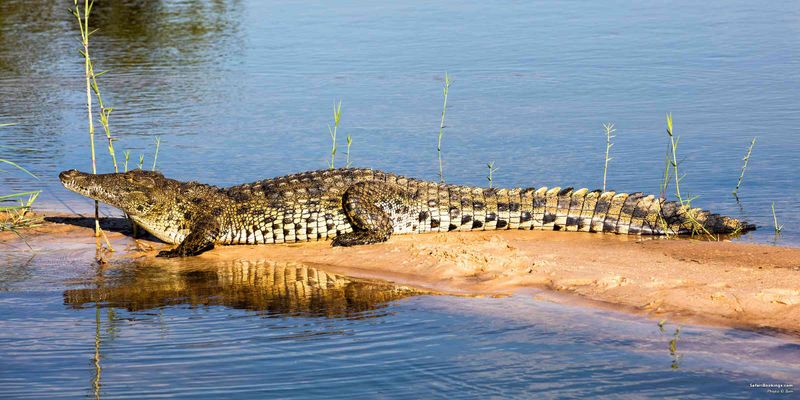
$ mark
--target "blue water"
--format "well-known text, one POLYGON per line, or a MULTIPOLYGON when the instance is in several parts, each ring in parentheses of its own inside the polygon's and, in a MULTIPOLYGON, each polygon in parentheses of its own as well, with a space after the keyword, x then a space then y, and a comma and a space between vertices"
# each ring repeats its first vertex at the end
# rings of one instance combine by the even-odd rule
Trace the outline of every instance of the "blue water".
MULTIPOLYGON (((800 6, 794 1, 702 3, 550 2, 532 3, 453 2, 385 4, 351 2, 334 5, 251 1, 201 3, 172 1, 135 6, 117 0, 95 10, 98 30, 93 45, 97 68, 111 70, 100 79, 106 103, 114 108, 111 123, 118 153, 131 149, 129 167, 135 168, 142 153, 145 167, 152 167, 155 137, 162 138, 157 167, 169 176, 226 185, 326 166, 330 145, 327 129, 334 101, 343 100, 338 165, 344 165, 345 135, 352 135, 352 163, 423 178, 437 178, 436 141, 442 104, 441 85, 445 70, 455 78, 450 91, 443 149, 445 176, 450 182, 485 186, 488 162, 495 161, 497 186, 601 186, 605 146, 602 122, 614 122, 617 129, 608 176, 611 189, 658 193, 666 148, 665 113, 673 112, 685 177, 683 191, 699 197, 694 204, 754 221, 762 229, 744 239, 773 243, 772 201, 784 230, 777 244, 800 245, 797 173, 800 150, 800 76, 800 6), (737 203, 732 195, 747 147, 754 136, 758 138, 737 203)), ((0 143, 3 156, 24 163, 43 180, 35 183, 19 174, 0 174, 0 187, 16 190, 44 188, 40 207, 63 210, 68 206, 85 211, 77 196, 66 193, 56 182, 57 171, 69 168, 90 169, 81 58, 75 51, 77 34, 71 16, 49 2, 4 2, 0 55, 0 122, 18 122, 19 126, 0 128, 0 143), (40 18, 29 17, 34 7, 40 18)), ((112 169, 102 140, 97 142, 100 171, 112 169)))
MULTIPOLYGON (((105 103, 114 108, 110 121, 118 156, 130 149, 129 167, 152 167, 155 137, 162 140, 156 167, 170 177, 226 185, 327 166, 332 104, 343 101, 337 166, 344 166, 345 135, 352 135, 352 163, 427 179, 437 179, 436 142, 442 105, 442 80, 446 70, 452 77, 443 144, 444 175, 448 182, 486 186, 487 162, 495 162, 495 186, 601 186, 605 143, 602 123, 613 122, 617 129, 608 175, 610 189, 658 193, 666 148, 665 113, 673 113, 686 194, 699 195, 694 204, 756 223, 760 229, 737 240, 796 246, 800 244, 800 187, 797 172, 800 150, 800 4, 792 1, 662 2, 348 2, 306 4, 256 1, 106 1, 95 5, 92 53, 98 70, 111 70, 100 79, 105 103), (738 200, 732 196, 748 144, 758 136, 738 200), (773 235, 772 202, 784 233, 773 235)), ((151 303, 131 311, 130 301, 69 304, 65 292, 107 285, 125 287, 132 266, 117 265, 109 277, 97 272, 85 248, 61 249, 29 260, 15 249, 0 250, 0 397, 140 397, 145 394, 216 397, 220 392, 253 397, 549 397, 759 397, 767 394, 748 385, 760 381, 798 384, 797 345, 774 337, 736 331, 684 327, 679 344, 682 358, 676 370, 667 346, 673 332, 660 333, 653 322, 536 301, 527 296, 510 299, 473 299, 417 295, 353 309, 346 302, 296 308, 269 305, 255 288, 240 302, 221 295, 217 286, 200 286, 189 299, 144 290, 187 281, 173 273, 154 274, 141 292, 151 303), (95 353, 103 372, 96 383, 95 353)), ((64 168, 90 169, 83 75, 75 22, 62 6, 45 0, 0 1, 0 123, 17 123, 0 129, 0 157, 23 164, 41 178, 37 181, 2 166, 0 194, 41 188, 40 210, 87 212, 91 203, 61 188, 55 176, 64 168)), ((104 172, 113 170, 98 126, 98 167, 104 172)), ((216 282, 212 266, 190 282, 216 282)))
POLYGON ((42 251, 33 261, 25 255, 4 255, 5 266, 0 274, 0 397, 21 398, 133 397, 242 398, 642 398, 757 398, 767 395, 766 389, 750 388, 751 383, 795 384, 800 376, 800 346, 794 341, 757 333, 683 326, 673 356, 668 345, 677 326, 669 322, 661 333, 655 321, 536 300, 534 291, 509 298, 470 298, 414 294, 379 281, 314 292, 313 285, 296 292, 282 282, 268 284, 271 268, 293 269, 298 266, 247 262, 188 264, 161 261, 160 265, 113 263, 101 268, 92 265, 92 254, 75 250, 42 251))

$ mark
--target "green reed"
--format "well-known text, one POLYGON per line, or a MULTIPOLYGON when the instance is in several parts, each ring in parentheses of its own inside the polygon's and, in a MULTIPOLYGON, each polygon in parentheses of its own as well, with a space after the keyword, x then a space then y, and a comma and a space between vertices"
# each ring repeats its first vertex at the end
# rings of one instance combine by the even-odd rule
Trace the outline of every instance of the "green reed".
POLYGON ((38 179, 38 177, 23 167, 16 163, 12 161, 5 159, 0 159, 0 163, 4 163, 10 165, 23 172, 24 172, 32 177, 36 179, 38 179))
MULTIPOLYGON (((78 22, 80 30, 82 49, 80 52, 84 59, 87 108, 91 155, 92 170, 93 174, 97 173, 95 149, 95 141, 94 137, 95 133, 91 94, 92 88, 92 64, 89 52, 89 39, 91 32, 89 32, 89 17, 93 3, 88 0, 84 0, 84 10, 83 17, 77 0, 74 0, 74 7, 73 14, 76 18, 78 22)), ((95 236, 100 237, 99 214, 99 201, 94 201, 95 231, 95 236)))
POLYGON ((29 191, 25 192, 21 192, 0 196, 0 203, 2 203, 11 200, 18 200, 19 204, 10 206, 6 205, 0 205, 0 212, 21 211, 27 212, 38 197, 41 191, 29 191), (25 199, 26 195, 28 199, 25 199))
POLYGON ((352 164, 350 158, 350 150, 352 142, 352 138, 349 132, 346 138, 347 145, 346 150, 346 167, 349 168, 352 164))
POLYGON ((748 163, 754 146, 756 142, 757 137, 754 137, 752 140, 750 145, 745 156, 742 160, 743 164, 740 175, 735 188, 732 192, 734 196, 737 196, 738 192, 743 180, 748 163))
POLYGON ((612 135, 616 130, 614 127, 614 124, 609 122, 610 123, 604 123, 603 126, 605 130, 606 140, 606 149, 604 166, 603 181, 603 190, 605 193, 606 189, 608 164, 611 159, 610 154, 610 150, 613 145, 611 140, 616 136, 612 135))
POLYGON ((493 161, 487 164, 488 172, 487 179, 489 183, 489 188, 493 188, 493 174, 499 169, 494 167, 495 162, 493 161))
POLYGON ((19 229, 35 227, 40 225, 43 219, 41 216, 33 215, 30 211, 33 204, 42 191, 32 191, 27 192, 16 193, 9 195, 0 196, 0 203, 10 200, 17 200, 20 204, 12 206, 0 206, 0 232, 5 231, 10 231, 22 240, 31 251, 33 249, 19 229))
POLYGON ((669 181, 671 177, 670 169, 671 165, 670 158, 671 147, 668 141, 664 161, 665 159, 663 178, 660 186, 659 197, 662 199, 666 199, 669 186, 669 181))
POLYGON ((123 152, 124 158, 124 171, 122 172, 128 172, 128 165, 130 157, 130 150, 126 150, 123 152))
POLYGON ((443 107, 441 115, 440 127, 438 136, 437 147, 437 153, 439 170, 439 174, 440 182, 444 183, 445 181, 443 173, 443 169, 441 152, 441 148, 442 141, 445 125, 445 118, 447 107, 447 102, 449 90, 452 81, 448 73, 445 71, 443 90, 443 107))
POLYGON ((154 158, 151 170, 155 172, 156 168, 158 157, 160 146, 161 141, 160 137, 156 137, 155 140, 155 149, 154 158))
POLYGON ((773 219, 774 223, 774 230, 776 234, 782 233, 781 232, 783 228, 783 225, 779 225, 778 222, 775 210, 775 205, 773 201, 771 206, 773 219))
MULTIPOLYGON (((111 157, 115 172, 118 172, 118 167, 108 120, 113 109, 105 106, 103 102, 97 78, 106 72, 95 73, 94 64, 89 53, 90 36, 96 31, 89 31, 90 16, 94 1, 84 0, 82 13, 78 0, 74 0, 72 13, 78 22, 81 38, 81 47, 79 51, 84 59, 84 75, 86 90, 88 127, 90 139, 92 170, 93 175, 97 173, 97 166, 95 150, 95 134, 92 93, 97 97, 99 109, 100 123, 104 130, 107 140, 108 151, 111 157)), ((111 244, 100 227, 99 220, 99 201, 94 201, 95 236, 104 238, 109 250, 113 251, 111 244)), ((100 248, 99 239, 97 243, 98 251, 100 248)))
MULTIPOLYGON (((29 211, 41 192, 42 191, 27 191, 4 195, 0 195, 0 227, 0 231, 6 230, 11 231, 24 240, 26 239, 18 232, 18 229, 38 225, 42 218, 29 215, 29 211), (3 204, 10 201, 17 201, 16 205, 5 205, 3 204)), ((22 166, 15 162, 10 160, 0 158, 0 163, 9 165, 22 172, 38 180, 37 176, 22 166)), ((11 123, 2 123, 0 127, 12 126, 17 124, 11 123)), ((0 168, 0 172, 6 172, 6 171, 0 168)))
MULTIPOLYGON (((334 124, 332 128, 329 124, 328 126, 329 134, 331 138, 332 142, 331 151, 331 157, 329 165, 329 169, 335 169, 335 157, 337 150, 337 144, 336 140, 338 128, 340 123, 341 115, 341 99, 338 103, 334 103, 333 111, 334 124)), ((349 144, 348 146, 348 155, 349 153, 349 144)))
POLYGON ((106 136, 108 152, 111 158, 115 173, 119 172, 118 168, 116 155, 113 144, 114 140, 111 135, 111 132, 108 119, 114 108, 106 107, 103 101, 100 89, 97 83, 97 78, 109 71, 103 71, 96 74, 94 72, 94 66, 92 62, 90 62, 90 73, 92 81, 91 83, 93 91, 98 102, 98 106, 100 111, 99 116, 99 120, 106 136))
MULTIPOLYGON (((681 175, 679 171, 679 164, 677 155, 680 137, 674 134, 673 125, 673 121, 671 113, 666 114, 667 129, 667 133, 669 140, 669 146, 667 156, 668 163, 665 172, 663 191, 666 196, 667 183, 670 173, 670 168, 674 179, 675 189, 675 194, 681 207, 686 211, 684 213, 688 219, 692 227, 692 234, 701 233, 705 233, 710 239, 715 237, 706 229, 704 225, 698 222, 691 211, 691 202, 697 197, 684 197, 681 192, 680 182, 684 179, 685 175, 681 175)), ((666 223, 661 217, 663 227, 666 223)))
POLYGON ((28 191, 4 195, 0 195, 0 204, 15 200, 19 203, 15 205, 0 205, 0 231, 10 231, 14 233, 23 240, 25 240, 19 229, 37 226, 41 223, 42 218, 31 214, 30 211, 33 204, 38 197, 41 191, 28 191))

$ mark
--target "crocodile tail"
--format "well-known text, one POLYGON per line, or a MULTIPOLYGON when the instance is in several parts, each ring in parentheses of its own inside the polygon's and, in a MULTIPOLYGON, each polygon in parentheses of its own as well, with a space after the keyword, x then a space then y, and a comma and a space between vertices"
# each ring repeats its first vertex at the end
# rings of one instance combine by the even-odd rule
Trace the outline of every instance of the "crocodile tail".
POLYGON ((755 225, 733 218, 712 213, 706 210, 698 208, 692 208, 686 205, 682 205, 678 202, 661 200, 661 207, 657 222, 660 227, 660 234, 731 234, 742 233, 756 229, 755 225))
POLYGON ((689 234, 726 234, 741 233, 756 229, 754 225, 697 208, 692 208, 639 192, 631 194, 582 189, 575 191, 569 189, 559 190, 557 194, 547 191, 550 195, 556 197, 557 201, 549 201, 558 205, 555 211, 555 216, 546 219, 555 219, 553 229, 558 230, 650 235, 689 234))
MULTIPOLYGON (((647 235, 692 234, 726 234, 741 233, 755 229, 755 226, 730 217, 722 216, 697 208, 692 208, 639 192, 630 194, 611 191, 565 188, 556 187, 552 188, 501 190, 495 191, 497 199, 498 221, 509 220, 508 228, 555 230, 647 235), (505 213, 507 205, 509 213, 505 213)), ((493 226, 497 229, 505 228, 506 224, 499 222, 493 226)))
POLYGON ((445 185, 431 186, 426 197, 430 208, 420 214, 418 232, 430 231, 524 229, 554 230, 649 235, 693 234, 727 234, 744 232, 755 229, 754 225, 699 209, 682 206, 677 203, 641 193, 618 193, 611 191, 565 188, 488 189, 445 185))

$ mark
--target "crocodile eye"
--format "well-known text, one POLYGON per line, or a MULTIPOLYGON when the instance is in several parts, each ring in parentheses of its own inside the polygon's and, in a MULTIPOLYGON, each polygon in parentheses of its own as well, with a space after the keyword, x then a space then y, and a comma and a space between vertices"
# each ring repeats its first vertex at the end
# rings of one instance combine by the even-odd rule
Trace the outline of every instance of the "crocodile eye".
POLYGON ((135 183, 140 186, 148 188, 152 188, 155 186, 155 182, 152 178, 145 176, 137 176, 135 179, 135 183))

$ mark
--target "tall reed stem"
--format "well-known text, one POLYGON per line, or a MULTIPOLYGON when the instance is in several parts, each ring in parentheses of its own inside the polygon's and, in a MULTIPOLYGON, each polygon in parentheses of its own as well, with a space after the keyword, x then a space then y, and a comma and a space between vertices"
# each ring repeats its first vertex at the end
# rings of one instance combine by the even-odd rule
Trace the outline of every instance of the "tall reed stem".
POLYGON ((673 121, 671 113, 669 113, 666 118, 667 122, 667 133, 670 140, 671 158, 670 162, 674 172, 675 186, 676 195, 682 206, 684 202, 680 189, 680 182, 683 178, 679 173, 677 157, 677 152, 679 140, 680 138, 675 136, 673 133, 673 121))
POLYGON ((124 172, 128 172, 128 165, 130 157, 130 150, 126 150, 123 152, 124 158, 124 172))
POLYGON ((155 142, 155 150, 154 159, 151 170, 155 172, 156 168, 158 157, 161 139, 160 141, 160 137, 156 137, 155 142))
POLYGON ((439 174, 440 182, 444 183, 445 181, 443 173, 443 169, 441 151, 441 146, 445 125, 445 117, 446 113, 449 88, 452 82, 448 73, 446 72, 444 77, 443 96, 443 109, 441 115, 440 127, 437 144, 437 153, 439 170, 439 174))
POLYGON ((660 186, 660 199, 666 199, 667 195, 668 188, 670 176, 670 171, 671 163, 670 158, 671 148, 670 143, 667 143, 667 147, 665 155, 665 167, 662 182, 660 186))
POLYGON ((743 164, 740 175, 739 180, 738 178, 737 184, 733 192, 733 195, 736 196, 738 195, 738 191, 742 183, 752 150, 756 142, 757 137, 754 137, 752 140, 747 152, 745 156, 742 160, 743 160, 743 164))
POLYGON ((329 132, 332 142, 331 153, 331 159, 329 165, 329 169, 335 169, 335 156, 337 151, 337 147, 336 138, 341 116, 341 99, 338 104, 334 103, 333 110, 334 124, 332 128, 329 124, 328 126, 329 132))
POLYGON ((350 150, 352 142, 352 138, 350 134, 348 133, 346 140, 347 145, 346 150, 346 167, 348 167, 349 168, 352 164, 350 158, 350 150))
POLYGON ((617 130, 614 128, 614 124, 609 122, 603 124, 605 131, 607 141, 606 142, 607 145, 606 148, 603 179, 603 190, 605 193, 606 189, 607 177, 608 163, 613 158, 609 157, 611 147, 613 146, 611 139, 615 137, 611 134, 617 130))
POLYGON ((773 201, 772 204, 772 212, 774 223, 774 230, 776 234, 776 235, 780 233, 782 231, 783 225, 779 225, 777 219, 777 217, 775 211, 775 206, 773 201))
MULTIPOLYGON (((93 175, 97 173, 94 136, 95 134, 92 105, 92 84, 92 65, 89 53, 89 37, 91 33, 89 30, 89 15, 94 1, 84 0, 82 15, 78 0, 74 0, 74 9, 73 14, 77 19, 80 29, 82 49, 80 52, 84 58, 85 79, 87 106, 88 128, 89 129, 92 171, 93 175)), ((95 230, 95 236, 100 238, 99 213, 99 202, 95 199, 94 206, 95 230)))
POLYGON ((692 234, 696 231, 701 231, 712 238, 714 237, 705 227, 705 226, 697 221, 691 211, 691 203, 694 198, 684 198, 681 193, 680 184, 684 177, 679 174, 679 165, 677 157, 678 146, 680 137, 673 134, 673 122, 671 113, 666 115, 667 125, 667 131, 670 141, 670 162, 673 172, 675 183, 675 194, 681 206, 685 208, 685 214, 692 225, 692 234))
POLYGON ((489 183, 489 188, 493 188, 493 174, 499 169, 494 167, 495 162, 493 161, 487 164, 488 172, 487 179, 489 183))
POLYGON ((90 60, 89 64, 89 68, 91 79, 91 85, 97 99, 100 110, 100 123, 104 130, 107 140, 107 144, 110 157, 111 157, 115 173, 119 171, 115 152, 108 119, 114 108, 106 108, 102 99, 101 93, 96 78, 106 73, 108 71, 104 71, 98 74, 95 74, 94 69, 94 64, 90 60))

